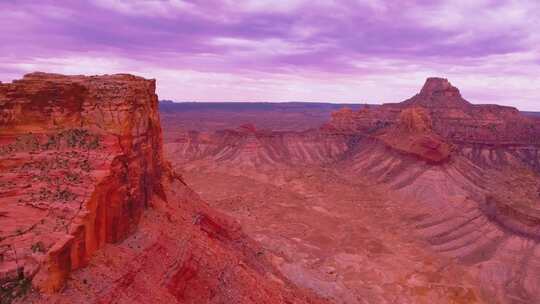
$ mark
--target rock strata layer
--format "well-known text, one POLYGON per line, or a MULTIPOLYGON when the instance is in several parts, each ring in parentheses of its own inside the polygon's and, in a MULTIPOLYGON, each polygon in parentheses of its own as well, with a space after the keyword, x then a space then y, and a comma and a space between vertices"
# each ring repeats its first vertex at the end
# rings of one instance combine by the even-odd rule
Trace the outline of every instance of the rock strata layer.
POLYGON ((54 292, 60 289, 71 272, 87 264, 94 252, 106 244, 123 240, 135 230, 144 210, 150 203, 151 195, 164 191, 160 188, 162 169, 161 134, 154 81, 128 75, 118 75, 98 77, 69 77, 35 72, 11 84, 1 84, 0 89, 1 118, 0 140, 2 144, 0 150, 2 204, 0 208, 3 222, 1 234, 3 280, 31 280, 34 286, 44 292, 54 292))
MULTIPOLYGON (((190 177, 198 182, 197 189, 216 205, 247 223, 245 227, 267 247, 277 251, 289 246, 289 257, 298 264, 287 270, 288 277, 303 286, 319 286, 316 291, 341 303, 357 303, 356 296, 372 303, 423 303, 426 296, 429 303, 539 303, 540 248, 538 244, 540 229, 540 121, 513 108, 495 105, 476 105, 468 102, 447 79, 429 78, 418 94, 402 102, 351 110, 346 108, 333 113, 330 121, 317 130, 281 132, 242 127, 236 130, 225 130, 212 133, 180 130, 166 144, 167 155, 190 177), (352 242, 356 233, 378 227, 378 223, 367 223, 380 210, 384 231, 391 231, 395 236, 403 232, 406 236, 397 241, 378 233, 376 239, 387 246, 410 247, 409 236, 422 243, 419 249, 434 259, 449 259, 468 276, 443 274, 419 280, 409 271, 406 283, 395 274, 408 267, 406 261, 386 272, 380 264, 372 269, 383 277, 377 282, 365 268, 373 260, 387 266, 396 260, 389 255, 401 250, 365 254, 362 247, 334 241, 345 235, 352 242), (332 223, 342 223, 344 215, 350 216, 341 235, 332 223), (212 189, 203 184, 207 180, 222 182, 222 189, 212 189), (330 272, 316 268, 332 260, 337 261, 330 272), (418 284, 410 294, 406 292, 408 284, 418 284), (299 267, 312 262, 318 266, 307 269, 299 267), (329 274, 333 276, 332 282, 319 280, 329 274), (370 191, 376 189, 375 199, 368 199, 370 191), (440 284, 443 277, 451 283, 440 284), (400 285, 397 289, 388 288, 393 284, 400 285), (328 228, 316 227, 320 223, 328 228), (287 239, 282 235, 295 235, 287 239), (366 287, 373 283, 377 288, 366 287)), ((374 239, 362 236, 363 241, 374 239)), ((426 267, 417 267, 423 273, 426 267)))

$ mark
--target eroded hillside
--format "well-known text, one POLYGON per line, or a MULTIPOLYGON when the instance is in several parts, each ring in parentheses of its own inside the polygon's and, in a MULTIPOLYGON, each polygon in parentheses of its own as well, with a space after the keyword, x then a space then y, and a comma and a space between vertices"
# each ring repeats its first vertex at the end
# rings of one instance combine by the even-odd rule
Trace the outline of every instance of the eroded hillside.
POLYGON ((165 132, 177 132, 166 144, 166 153, 177 168, 183 171, 187 182, 211 204, 238 219, 249 234, 275 257, 274 262, 291 280, 339 303, 531 303, 540 301, 539 193, 540 121, 509 107, 470 104, 446 79, 429 78, 418 94, 403 102, 356 110, 344 109, 333 114, 331 120, 319 129, 283 132, 260 130, 253 126, 215 132, 180 130, 165 125, 165 132))

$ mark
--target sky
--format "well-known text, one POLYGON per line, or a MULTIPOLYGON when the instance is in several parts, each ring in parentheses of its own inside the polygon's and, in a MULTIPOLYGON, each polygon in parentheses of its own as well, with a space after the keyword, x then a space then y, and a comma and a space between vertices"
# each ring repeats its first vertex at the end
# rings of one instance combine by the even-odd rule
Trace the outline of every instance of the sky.
POLYGON ((523 110, 540 110, 540 1, 534 0, 387 0, 208 0, 204 1, 188 0, 155 1, 151 0, 35 1, 0 0, 0 81, 8 82, 30 72, 39 71, 69 74, 97 74, 130 73, 157 80, 157 90, 160 98, 181 101, 303 101, 366 103, 397 102, 416 94, 428 76, 447 77, 469 102, 511 105, 523 110))

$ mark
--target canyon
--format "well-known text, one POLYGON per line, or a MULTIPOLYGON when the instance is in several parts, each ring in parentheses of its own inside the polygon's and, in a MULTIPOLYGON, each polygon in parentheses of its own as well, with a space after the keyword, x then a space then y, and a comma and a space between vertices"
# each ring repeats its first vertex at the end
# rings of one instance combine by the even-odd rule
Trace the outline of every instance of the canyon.
POLYGON ((418 94, 402 102, 375 106, 363 105, 237 104, 180 104, 158 101, 155 81, 125 74, 97 76, 67 76, 35 72, 11 83, 0 84, 0 303, 535 303, 540 301, 540 120, 535 115, 504 106, 471 104, 446 78, 428 78, 418 94))
POLYGON ((532 115, 506 106, 470 104, 447 79, 429 77, 418 94, 402 102, 335 111, 323 126, 289 132, 282 123, 279 130, 259 129, 257 125, 247 124, 223 130, 183 130, 164 124, 166 137, 165 150, 174 167, 181 171, 187 183, 213 206, 238 219, 248 234, 260 242, 265 249, 278 257, 276 266, 297 285, 309 288, 337 303, 534 303, 540 301, 540 204, 540 122, 532 115))

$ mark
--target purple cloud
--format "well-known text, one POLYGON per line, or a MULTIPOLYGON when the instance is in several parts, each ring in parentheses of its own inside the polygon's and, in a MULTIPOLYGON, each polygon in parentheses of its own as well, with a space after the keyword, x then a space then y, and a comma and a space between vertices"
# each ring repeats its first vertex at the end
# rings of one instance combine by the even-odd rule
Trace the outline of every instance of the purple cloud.
POLYGON ((539 26, 540 4, 532 0, 457 1, 307 0, 272 1, 255 0, 159 1, 96 0, 88 1, 0 1, 1 12, 0 80, 8 81, 30 71, 39 70, 67 73, 89 73, 94 74, 129 72, 157 79, 160 97, 181 100, 322 100, 346 102, 361 101, 375 102, 403 100, 415 92, 427 76, 445 76, 458 85, 471 102, 509 104, 523 109, 540 110, 540 91, 531 89, 531 84, 540 82, 540 35, 536 33, 539 26))

